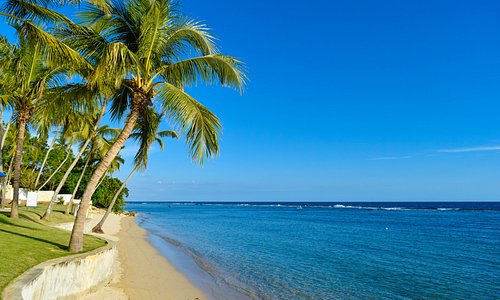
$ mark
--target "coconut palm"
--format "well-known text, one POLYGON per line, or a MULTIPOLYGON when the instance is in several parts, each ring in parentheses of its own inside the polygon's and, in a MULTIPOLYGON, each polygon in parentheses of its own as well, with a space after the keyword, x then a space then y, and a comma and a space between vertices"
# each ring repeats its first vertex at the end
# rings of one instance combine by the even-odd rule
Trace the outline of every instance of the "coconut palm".
POLYGON ((41 165, 40 165, 34 184, 34 188, 38 187, 38 184, 41 176, 43 172, 48 159, 50 154, 54 148, 60 132, 61 126, 57 126, 54 132, 54 135, 50 144, 46 151, 44 158, 41 165))
MULTIPOLYGON (((46 21, 64 23, 70 27, 71 21, 64 16, 43 6, 36 5, 34 1, 16 1, 12 0, 5 3, 0 14, 7 17, 9 23, 17 30, 19 43, 12 46, 12 54, 6 68, 7 78, 12 78, 8 82, 8 88, 4 90, 7 100, 13 108, 17 127, 16 148, 14 163, 13 188, 14 192, 11 210, 11 218, 18 218, 19 184, 21 169, 22 152, 27 125, 32 122, 33 111, 38 108, 48 107, 52 98, 45 96, 45 92, 48 87, 57 85, 61 75, 77 69, 82 70, 91 68, 90 64, 76 52, 58 40, 36 23, 42 24, 46 21)), ((63 113, 57 109, 51 114, 63 113)))
POLYGON ((111 146, 113 138, 114 140, 119 133, 119 129, 111 128, 107 125, 103 125, 98 128, 91 137, 90 148, 86 154, 85 161, 83 169, 80 174, 79 178, 75 186, 70 200, 66 208, 65 213, 67 215, 70 213, 72 204, 86 171, 89 166, 92 166, 92 161, 99 161, 101 157, 103 157, 107 151, 111 146))
POLYGON ((57 196, 63 187, 71 172, 78 162, 92 140, 101 121, 106 109, 106 105, 102 105, 99 114, 96 116, 91 116, 94 114, 89 112, 79 113, 71 113, 66 115, 66 123, 64 132, 69 135, 69 140, 84 140, 77 154, 68 168, 57 186, 46 210, 41 219, 48 220, 54 204, 57 199, 57 196))
MULTIPOLYGON (((12 120, 8 122, 6 128, 4 129, 3 115, 5 111, 8 106, 7 98, 4 97, 5 89, 9 87, 9 77, 8 79, 11 56, 13 49, 12 45, 8 42, 6 38, 2 36, 0 39, 0 172, 3 172, 3 163, 5 139, 6 139, 12 120)), ((5 200, 6 178, 0 179, 1 183, 1 187, 0 188, 1 192, 0 196, 1 200, 1 207, 4 208, 5 204, 5 200)))
POLYGON ((19 186, 20 181, 22 153, 26 130, 27 125, 32 115, 33 108, 39 100, 43 97, 43 93, 49 82, 59 71, 49 68, 45 62, 46 55, 39 44, 34 45, 28 44, 26 40, 21 39, 20 44, 14 53, 16 61, 11 66, 11 76, 15 76, 19 81, 12 83, 11 88, 7 95, 10 102, 14 109, 16 117, 17 134, 16 141, 16 149, 14 161, 14 167, 13 184, 14 192, 11 210, 11 218, 18 218, 18 212, 19 186))
POLYGON ((121 119, 126 115, 125 124, 116 141, 96 168, 83 194, 80 208, 74 224, 69 247, 71 251, 80 251, 83 246, 83 233, 85 216, 97 184, 130 135, 139 117, 149 107, 157 107, 172 121, 176 123, 185 135, 191 155, 195 161, 203 163, 204 159, 215 156, 219 150, 218 142, 221 128, 220 120, 208 109, 186 92, 184 88, 195 84, 199 81, 210 83, 218 82, 223 86, 233 87, 241 91, 244 85, 245 76, 241 70, 241 62, 234 58, 220 54, 214 45, 212 37, 204 25, 187 19, 174 10, 172 2, 167 0, 130 0, 125 2, 111 1, 107 7, 108 11, 91 5, 80 16, 84 21, 82 26, 69 28, 59 31, 63 41, 95 64, 95 68, 86 77, 88 85, 106 94, 111 100, 112 118, 121 119))
POLYGON ((110 213, 112 211, 116 201, 128 182, 138 170, 147 168, 149 152, 153 143, 156 142, 163 152, 164 146, 162 139, 167 137, 172 138, 178 138, 178 134, 176 131, 168 130, 160 130, 160 125, 163 115, 156 112, 153 108, 148 108, 138 119, 136 126, 130 137, 139 142, 139 148, 134 159, 134 167, 126 179, 115 193, 113 198, 107 209, 105 214, 97 225, 93 227, 92 231, 98 233, 103 233, 102 227, 110 213))

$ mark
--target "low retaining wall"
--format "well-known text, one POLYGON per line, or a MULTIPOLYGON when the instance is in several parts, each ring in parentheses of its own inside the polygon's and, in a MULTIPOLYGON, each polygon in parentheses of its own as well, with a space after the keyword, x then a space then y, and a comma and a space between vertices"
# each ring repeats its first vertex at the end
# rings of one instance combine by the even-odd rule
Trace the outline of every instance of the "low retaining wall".
POLYGON ((30 269, 17 278, 10 284, 5 289, 3 293, 3 299, 13 300, 24 299, 34 300, 37 299, 77 299, 82 295, 95 290, 104 285, 110 282, 117 255, 116 245, 111 241, 108 245, 92 251, 67 257, 59 258, 42 263, 30 269))
MULTIPOLYGON (((52 225, 54 227, 68 231, 72 231, 74 223, 72 222, 68 222, 70 223, 63 223, 52 225)), ((84 225, 84 233, 87 234, 91 233, 91 229, 93 228, 91 220, 86 220, 85 224, 84 225)))

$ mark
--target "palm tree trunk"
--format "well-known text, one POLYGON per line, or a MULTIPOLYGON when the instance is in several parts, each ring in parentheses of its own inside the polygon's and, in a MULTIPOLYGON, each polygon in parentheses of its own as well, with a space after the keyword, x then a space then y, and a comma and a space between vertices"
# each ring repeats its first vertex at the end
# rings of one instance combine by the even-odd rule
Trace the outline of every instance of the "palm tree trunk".
POLYGON ((67 154, 65 158, 62 162, 56 169, 43 184, 39 187, 37 191, 40 191, 44 186, 48 184, 55 174, 57 174, 64 164, 69 158, 71 154, 71 149, 68 149, 67 152, 67 154))
POLYGON ((55 135, 47 151, 41 166, 36 178, 34 186, 35 186, 35 190, 38 185, 39 180, 44 168, 50 153, 54 147, 55 143, 57 139, 57 135, 60 127, 58 125, 56 132, 55 130, 55 135))
POLYGON ((41 219, 45 220, 49 220, 50 213, 52 212, 52 208, 57 198, 58 193, 60 192, 71 172, 78 162, 83 154, 87 147, 90 142, 90 138, 89 140, 88 138, 73 161, 69 167, 66 171, 58 185, 44 214, 41 218, 41 219))
POLYGON ((108 207, 106 212, 100 221, 97 225, 93 227, 92 232, 99 233, 104 233, 102 229, 102 227, 113 208, 117 199, 122 191, 125 187, 128 182, 132 177, 135 172, 137 171, 138 167, 135 167, 123 183, 115 194, 111 202, 108 207))
POLYGON ((16 139, 17 141, 14 164, 13 189, 13 197, 11 207, 11 211, 10 218, 18 219, 19 215, 18 209, 19 203, 19 197, 20 181, 22 158, 22 153, 25 136, 27 121, 29 117, 29 112, 21 110, 18 114, 17 124, 18 126, 18 130, 16 139))
POLYGON ((96 185, 95 189, 96 191, 105 179, 106 178, 106 174, 104 174, 101 178, 97 185, 96 185))
MULTIPOLYGON (((0 178, 1 183, 0 192, 0 204, 1 208, 5 208, 5 196, 4 187, 5 189, 4 183, 6 179, 7 178, 1 177, 3 178, 0 178)), ((4 107, 2 107, 0 113, 0 141, 4 140, 3 139, 4 132, 3 119, 4 107)), ((3 172, 3 144, 0 144, 0 172, 4 173, 3 172)))
POLYGON ((111 163, 117 155, 130 135, 137 121, 139 114, 139 110, 140 108, 138 104, 133 103, 138 101, 132 98, 133 105, 130 114, 126 123, 115 142, 97 166, 88 183, 82 196, 79 209, 76 217, 71 236, 69 246, 69 251, 74 252, 80 252, 83 248, 83 238, 85 218, 89 207, 91 198, 95 190, 96 185, 100 179, 105 173, 111 163))
POLYGON ((70 200, 65 210, 65 215, 69 215, 69 212, 70 214, 72 204, 80 185, 85 173, 89 163, 91 157, 90 154, 89 154, 87 158, 83 169, 80 176, 74 189, 70 200))
POLYGON ((8 171, 7 172, 7 176, 8 174, 6 182, 10 182, 10 180, 12 177, 12 172, 13 164, 15 156, 16 155, 12 155, 9 165, 8 171))
MULTIPOLYGON (((0 172, 3 172, 3 151, 5 143, 5 140, 9 130, 14 115, 13 113, 9 121, 5 130, 3 128, 3 116, 4 108, 2 108, 2 111, 0 115, 0 172)), ((7 175, 8 176, 1 179, 1 190, 0 194, 1 202, 0 206, 2 209, 5 208, 6 204, 6 189, 7 183, 10 177, 10 172, 12 164, 12 158, 9 164, 9 170, 7 175)))
POLYGON ((7 126, 4 132, 3 136, 1 140, 1 144, 0 147, 3 151, 4 144, 5 146, 5 141, 10 128, 10 126, 13 120, 14 116, 14 114, 13 113, 10 119, 8 124, 7 122, 7 126))

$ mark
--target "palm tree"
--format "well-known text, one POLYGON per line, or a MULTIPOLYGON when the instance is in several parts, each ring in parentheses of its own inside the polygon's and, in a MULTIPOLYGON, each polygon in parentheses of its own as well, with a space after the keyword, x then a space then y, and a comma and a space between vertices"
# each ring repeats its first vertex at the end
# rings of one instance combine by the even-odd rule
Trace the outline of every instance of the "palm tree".
POLYGON ((85 189, 73 229, 69 247, 70 251, 81 251, 83 244, 83 233, 85 216, 90 204, 90 200, 97 184, 132 132, 139 117, 149 107, 154 107, 154 102, 168 118, 177 123, 186 136, 189 149, 194 160, 203 164, 204 159, 215 156, 219 150, 218 142, 221 126, 219 119, 208 109, 185 92, 184 88, 200 81, 208 83, 218 82, 223 86, 233 87, 241 91, 244 85, 245 76, 241 69, 242 63, 235 58, 220 54, 213 43, 213 38, 202 24, 186 19, 173 9, 172 1, 167 0, 130 0, 125 2, 113 1, 108 4, 108 12, 92 5, 79 16, 84 19, 83 26, 69 28, 59 31, 62 41, 87 57, 89 61, 95 62, 96 66, 86 78, 89 86, 102 92, 112 100, 111 112, 114 119, 120 119, 128 112, 124 126, 116 141, 98 165, 85 189), (197 53, 196 57, 187 58, 193 53, 197 53))
POLYGON ((68 168, 59 183, 44 214, 40 219, 48 220, 52 210, 52 208, 57 198, 58 193, 60 192, 71 172, 78 162, 90 143, 101 121, 106 109, 106 105, 104 104, 101 109, 99 115, 89 120, 88 115, 92 116, 93 113, 88 112, 71 114, 67 115, 66 129, 65 131, 71 133, 71 139, 77 139, 79 138, 84 140, 83 145, 81 145, 80 149, 73 161, 68 168), (88 127, 94 127, 90 129, 90 131, 88 127))
POLYGON ((35 188, 38 187, 38 183, 42 174, 50 154, 54 148, 60 132, 60 126, 57 126, 56 130, 54 132, 54 136, 45 154, 44 158, 40 167, 37 174, 34 184, 35 188))
POLYGON ((113 208, 117 199, 126 185, 136 172, 141 169, 145 169, 147 165, 149 150, 155 141, 163 152, 164 146, 162 139, 167 137, 174 138, 178 138, 178 134, 176 131, 168 130, 160 130, 160 125, 163 115, 158 113, 153 108, 148 108, 138 119, 134 132, 131 134, 131 138, 139 142, 139 149, 134 158, 134 168, 116 192, 104 215, 98 224, 93 227, 92 231, 98 233, 103 233, 102 227, 113 208))
MULTIPOLYGON (((8 42, 6 38, 2 36, 0 39, 0 172, 3 172, 3 159, 4 153, 3 151, 5 142, 9 129, 12 120, 7 123, 7 127, 4 129, 3 115, 5 110, 8 105, 7 98, 4 98, 5 88, 8 88, 10 79, 8 77, 11 56, 13 49, 12 45, 8 42)), ((0 188, 1 192, 0 196, 1 200, 1 208, 4 208, 5 204, 5 200, 6 178, 2 178, 0 188)))
MULTIPOLYGON (((17 30, 19 45, 12 45, 12 54, 5 74, 10 78, 8 88, 4 90, 4 96, 13 108, 16 118, 17 134, 14 161, 13 187, 14 192, 11 210, 11 218, 18 218, 18 207, 20 180, 23 147, 27 126, 32 121, 33 110, 45 107, 44 102, 49 103, 52 99, 45 96, 45 92, 48 87, 57 85, 61 75, 73 70, 91 68, 90 64, 76 52, 45 31, 41 26, 34 24, 37 22, 41 24, 45 21, 63 23, 70 27, 71 22, 68 18, 44 6, 40 6, 31 1, 8 1, 2 8, 0 15, 6 16, 10 24, 17 30)), ((50 112, 57 115, 58 110, 50 112)))
POLYGON ((107 125, 103 125, 98 128, 91 137, 90 148, 86 155, 85 161, 83 169, 75 186, 69 203, 66 208, 65 213, 67 215, 69 214, 74 200, 86 171, 93 159, 99 161, 101 157, 103 157, 107 151, 111 146, 111 141, 117 137, 119 130, 115 128, 111 128, 107 125))
POLYGON ((34 45, 28 44, 26 40, 21 39, 20 44, 17 48, 14 54, 16 59, 15 64, 11 65, 11 76, 16 76, 19 80, 13 84, 12 89, 7 95, 14 108, 16 115, 17 136, 16 139, 16 150, 14 160, 14 167, 13 184, 14 192, 11 210, 11 218, 18 218, 18 210, 19 188, 23 147, 27 124, 31 118, 33 109, 37 101, 43 97, 43 93, 49 82, 58 72, 48 67, 45 61, 47 56, 38 44, 34 45))

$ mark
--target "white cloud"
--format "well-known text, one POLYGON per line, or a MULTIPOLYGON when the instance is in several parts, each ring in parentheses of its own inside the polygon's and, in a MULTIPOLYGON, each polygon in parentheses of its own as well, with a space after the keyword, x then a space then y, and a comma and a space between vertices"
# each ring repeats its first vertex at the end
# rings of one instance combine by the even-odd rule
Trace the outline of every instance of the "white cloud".
POLYGON ((444 153, 456 153, 473 152, 492 151, 500 151, 500 146, 480 146, 476 147, 469 147, 459 148, 443 149, 437 150, 437 152, 444 153))
POLYGON ((377 157, 369 159, 370 160, 394 160, 405 159, 412 158, 412 156, 389 156, 385 157, 377 157))

